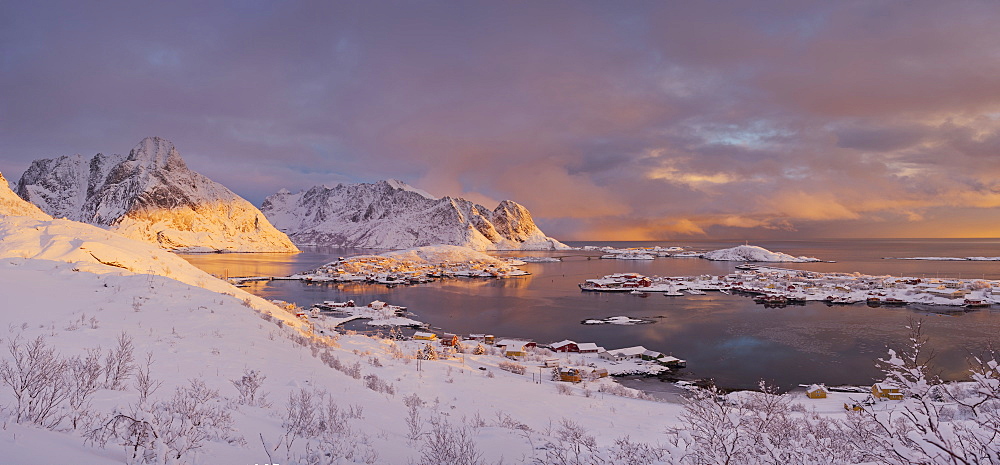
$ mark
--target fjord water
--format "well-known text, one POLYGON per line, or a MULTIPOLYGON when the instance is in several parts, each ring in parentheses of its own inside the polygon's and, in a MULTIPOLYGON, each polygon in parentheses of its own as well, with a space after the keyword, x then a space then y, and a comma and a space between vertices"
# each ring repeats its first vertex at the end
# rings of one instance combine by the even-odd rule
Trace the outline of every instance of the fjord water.
MULTIPOLYGON (((723 388, 752 388, 762 379, 787 389, 801 383, 868 384, 880 376, 874 361, 886 355, 886 348, 906 345, 908 319, 921 318, 935 355, 931 365, 946 379, 963 378, 968 367, 966 359, 994 347, 1000 338, 1000 307, 966 312, 908 308, 871 308, 861 305, 831 307, 821 303, 767 309, 746 297, 711 292, 704 296, 668 297, 655 293, 643 298, 631 294, 581 292, 576 285, 586 279, 623 271, 665 276, 720 275, 729 274, 738 263, 686 258, 660 258, 650 261, 602 260, 592 251, 502 253, 507 256, 562 256, 563 262, 524 265, 530 276, 508 279, 450 279, 423 285, 391 288, 366 284, 308 284, 296 281, 255 282, 247 290, 269 299, 281 299, 307 307, 319 301, 353 299, 363 304, 376 299, 407 307, 420 319, 451 333, 482 333, 529 338, 545 343, 566 339, 596 343, 609 349, 637 345, 688 359, 685 378, 712 378, 723 388), (652 319, 655 323, 635 326, 581 325, 581 320, 619 315, 652 319)), ((1000 279, 1000 262, 890 260, 883 257, 941 257, 1000 256, 1000 240, 881 239, 762 242, 754 243, 773 251, 815 257, 836 263, 781 264, 786 267, 825 272, 856 272, 879 275, 1000 279)), ((372 251, 331 248, 307 248, 302 254, 205 254, 181 255, 195 265, 218 276, 283 276, 313 268, 341 257, 372 251)), ((593 243, 622 247, 679 245, 694 250, 707 251, 739 245, 732 242, 593 243)))

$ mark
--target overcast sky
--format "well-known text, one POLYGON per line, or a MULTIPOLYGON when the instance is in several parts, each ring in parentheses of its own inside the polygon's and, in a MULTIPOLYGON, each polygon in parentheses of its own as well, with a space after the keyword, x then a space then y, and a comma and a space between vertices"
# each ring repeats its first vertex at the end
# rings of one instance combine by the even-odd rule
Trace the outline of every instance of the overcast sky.
POLYGON ((125 153, 147 135, 169 138, 190 166, 255 203, 282 188, 296 191, 320 184, 398 179, 439 196, 462 196, 491 208, 506 198, 526 205, 546 233, 564 240, 846 237, 999 237, 1000 228, 1000 4, 990 1, 585 2, 456 0, 449 2, 408 1, 308 2, 0 2, 0 170, 14 183, 33 159, 75 154, 125 153))

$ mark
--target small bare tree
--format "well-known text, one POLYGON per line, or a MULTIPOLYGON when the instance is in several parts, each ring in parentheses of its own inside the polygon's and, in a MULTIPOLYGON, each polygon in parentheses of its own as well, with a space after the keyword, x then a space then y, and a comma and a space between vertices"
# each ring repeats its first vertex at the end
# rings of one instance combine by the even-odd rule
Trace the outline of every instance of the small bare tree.
POLYGON ((105 388, 115 390, 124 390, 126 381, 131 377, 136 368, 134 356, 134 351, 133 340, 124 330, 119 336, 117 340, 117 346, 109 351, 106 357, 104 369, 105 378, 104 385, 105 388))
POLYGON ((143 366, 137 369, 134 385, 139 394, 139 404, 141 405, 146 403, 152 394, 153 394, 162 386, 163 382, 159 380, 154 380, 151 375, 151 366, 153 362, 153 357, 152 353, 147 353, 147 357, 143 366))
POLYGON ((16 423, 26 422, 52 429, 59 425, 65 416, 61 408, 62 404, 70 397, 72 390, 67 371, 68 363, 57 355, 54 348, 47 346, 43 335, 29 342, 23 344, 19 335, 8 341, 8 349, 11 359, 0 362, 0 381, 10 387, 16 401, 14 411, 16 423))
POLYGON ((72 358, 68 362, 68 372, 70 384, 70 395, 68 399, 71 411, 70 416, 71 426, 75 429, 79 427, 82 420, 90 417, 90 398, 101 386, 102 367, 100 362, 101 358, 101 352, 100 347, 86 350, 85 355, 72 358))
POLYGON ((420 465, 436 465, 440 464, 461 465, 484 465, 483 454, 477 448, 470 429, 465 426, 454 427, 442 417, 435 417, 430 420, 431 427, 422 444, 420 465))
POLYGON ((265 406, 266 402, 266 393, 261 393, 258 398, 258 390, 263 386, 266 376, 254 370, 246 370, 241 378, 229 381, 235 386, 239 393, 238 403, 242 405, 257 406, 265 406))

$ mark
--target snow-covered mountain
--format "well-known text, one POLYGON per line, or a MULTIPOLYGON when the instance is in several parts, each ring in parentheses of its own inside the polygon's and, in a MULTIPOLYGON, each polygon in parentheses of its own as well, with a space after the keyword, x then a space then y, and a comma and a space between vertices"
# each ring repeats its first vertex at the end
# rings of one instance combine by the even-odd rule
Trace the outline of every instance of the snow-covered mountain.
POLYGON ((267 198, 261 209, 271 222, 299 245, 337 245, 358 247, 399 249, 439 244, 458 245, 480 250, 545 250, 567 248, 561 242, 546 236, 535 224, 526 208, 510 200, 505 200, 492 210, 464 199, 448 197, 438 198, 399 181, 391 180, 368 184, 340 184, 334 187, 318 186, 294 194, 284 190, 267 198))
POLYGON ((147 137, 131 150, 128 156, 99 154, 88 160, 79 155, 34 161, 18 182, 17 192, 20 197, 33 203, 51 215, 88 223, 114 230, 128 237, 152 242, 170 250, 204 252, 218 251, 235 252, 297 252, 296 248, 286 235, 275 229, 257 208, 225 187, 188 168, 171 142, 157 137, 147 137))

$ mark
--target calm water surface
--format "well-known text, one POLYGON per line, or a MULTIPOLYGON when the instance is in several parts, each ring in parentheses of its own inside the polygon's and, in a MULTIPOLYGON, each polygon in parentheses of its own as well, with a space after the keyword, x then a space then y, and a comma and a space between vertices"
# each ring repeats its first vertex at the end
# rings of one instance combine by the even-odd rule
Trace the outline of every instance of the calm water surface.
MULTIPOLYGON (((572 252, 525 252, 504 255, 547 255, 564 257, 562 262, 524 265, 530 276, 510 279, 452 279, 419 286, 389 288, 379 285, 335 284, 307 284, 295 281, 256 282, 248 290, 265 298, 286 300, 304 306, 325 300, 353 300, 364 302, 377 299, 408 307, 420 319, 452 333, 483 333, 531 338, 544 343, 567 339, 596 343, 609 349, 639 345, 689 360, 684 375, 689 378, 712 377, 722 387, 751 388, 762 378, 786 389, 800 383, 868 384, 879 375, 873 361, 885 354, 886 346, 901 346, 907 338, 905 326, 909 318, 922 318, 936 353, 935 366, 947 379, 964 376, 968 355, 981 353, 1000 340, 1000 308, 954 313, 934 313, 907 308, 870 308, 862 305, 829 307, 821 303, 767 309, 745 297, 713 293, 703 296, 666 297, 655 293, 646 298, 625 294, 581 292, 576 285, 586 279, 619 272, 674 276, 730 273, 738 263, 666 258, 649 261, 599 260, 594 253, 572 252), (579 324, 583 319, 618 315, 656 319, 654 324, 628 326, 579 324)), ((1000 279, 1000 262, 954 262, 887 260, 882 257, 947 256, 1000 256, 1000 240, 848 240, 759 242, 754 245, 790 254, 811 256, 837 263, 808 263, 787 265, 801 269, 830 272, 1000 279)), ((334 248, 310 248, 300 254, 209 254, 181 255, 195 265, 219 276, 286 275, 316 267, 337 258, 371 251, 334 248)), ((704 251, 738 245, 731 242, 599 243, 618 246, 677 245, 704 251)))

